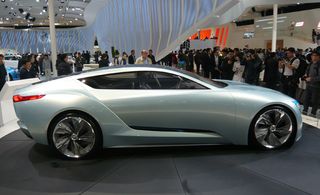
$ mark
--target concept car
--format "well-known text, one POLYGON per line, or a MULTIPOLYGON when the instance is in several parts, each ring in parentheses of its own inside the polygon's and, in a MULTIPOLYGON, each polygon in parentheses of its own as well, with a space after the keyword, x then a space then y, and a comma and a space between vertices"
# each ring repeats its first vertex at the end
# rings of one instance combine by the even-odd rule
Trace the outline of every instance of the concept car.
POLYGON ((88 157, 102 148, 115 147, 202 144, 222 144, 251 145, 265 149, 274 149, 290 146, 302 136, 302 121, 298 102, 276 91, 231 81, 218 81, 208 80, 194 74, 176 69, 153 65, 128 65, 95 70, 56 79, 39 82, 15 92, 13 99, 16 113, 19 119, 19 124, 23 132, 38 143, 50 145, 54 150, 63 156, 76 159, 88 157))

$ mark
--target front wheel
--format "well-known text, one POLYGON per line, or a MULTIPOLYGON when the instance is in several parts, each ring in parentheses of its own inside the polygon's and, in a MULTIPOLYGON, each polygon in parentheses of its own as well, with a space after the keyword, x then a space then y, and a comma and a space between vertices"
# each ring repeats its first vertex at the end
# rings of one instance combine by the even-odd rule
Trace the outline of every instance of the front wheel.
POLYGON ((87 157, 91 155, 101 148, 101 140, 102 140, 100 128, 98 126, 91 118, 85 115, 73 113, 69 113, 61 116, 56 119, 51 126, 48 137, 50 145, 60 154, 65 158, 74 159, 79 159, 87 157))
POLYGON ((297 130, 297 126, 293 114, 286 108, 278 106, 272 106, 274 107, 269 107, 259 112, 254 119, 251 126, 249 140, 252 144, 261 148, 268 149, 275 149, 292 146, 295 140, 297 130))

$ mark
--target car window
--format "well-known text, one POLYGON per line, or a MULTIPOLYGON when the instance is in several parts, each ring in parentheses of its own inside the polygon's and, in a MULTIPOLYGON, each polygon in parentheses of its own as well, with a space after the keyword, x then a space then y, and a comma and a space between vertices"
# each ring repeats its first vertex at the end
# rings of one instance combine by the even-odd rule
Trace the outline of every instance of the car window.
POLYGON ((165 90, 172 89, 207 89, 207 88, 195 82, 185 78, 173 74, 161 72, 138 72, 138 76, 139 86, 140 89, 161 89, 165 90))
POLYGON ((89 86, 96 89, 138 89, 137 74, 136 72, 129 72, 127 73, 122 73, 105 75, 80 79, 80 81, 89 86))
POLYGON ((173 74, 161 72, 145 71, 140 71, 138 72, 132 72, 111 74, 92 77, 80 79, 80 81, 89 86, 96 89, 129 89, 146 90, 150 90, 152 89, 157 90, 184 89, 188 89, 192 90, 197 89, 209 89, 199 84, 186 78, 173 74))
POLYGON ((181 82, 181 78, 179 76, 166 73, 159 72, 155 72, 154 74, 156 79, 158 80, 161 86, 161 89, 178 89, 179 83, 181 82))
POLYGON ((154 73, 152 72, 139 72, 137 73, 138 77, 139 89, 160 89, 160 85, 158 81, 154 76, 154 73))

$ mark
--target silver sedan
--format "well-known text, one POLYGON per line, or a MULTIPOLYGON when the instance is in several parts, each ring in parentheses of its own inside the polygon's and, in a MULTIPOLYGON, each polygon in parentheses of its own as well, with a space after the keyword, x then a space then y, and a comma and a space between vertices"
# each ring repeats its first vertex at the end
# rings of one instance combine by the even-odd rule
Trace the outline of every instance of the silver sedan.
POLYGON ((175 69, 152 65, 137 66, 130 65, 106 68, 40 82, 16 91, 13 99, 16 113, 19 119, 19 124, 23 132, 38 143, 50 145, 55 151, 65 157, 78 159, 90 156, 102 148, 113 147, 123 147, 161 145, 219 144, 251 145, 265 149, 276 149, 290 146, 301 137, 302 121, 298 103, 289 97, 272 90, 231 81, 216 81, 208 80, 194 74, 175 69))

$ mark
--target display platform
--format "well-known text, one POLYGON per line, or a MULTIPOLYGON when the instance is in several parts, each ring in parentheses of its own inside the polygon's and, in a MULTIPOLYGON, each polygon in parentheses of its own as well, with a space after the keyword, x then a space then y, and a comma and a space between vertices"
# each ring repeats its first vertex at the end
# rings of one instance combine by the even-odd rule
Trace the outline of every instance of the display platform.
POLYGON ((146 195, 159 194, 188 194, 197 195, 228 194, 232 195, 249 194, 288 194, 292 195, 299 194, 320 194, 320 130, 305 124, 303 138, 290 149, 268 152, 255 151, 247 147, 229 146, 166 147, 162 148, 108 149, 92 160, 74 161, 60 160, 50 151, 48 147, 36 144, 25 136, 19 131, 13 132, 0 140, 0 194, 30 194, 34 195, 41 194, 104 194, 121 195, 130 194, 135 195, 142 194, 146 195))

